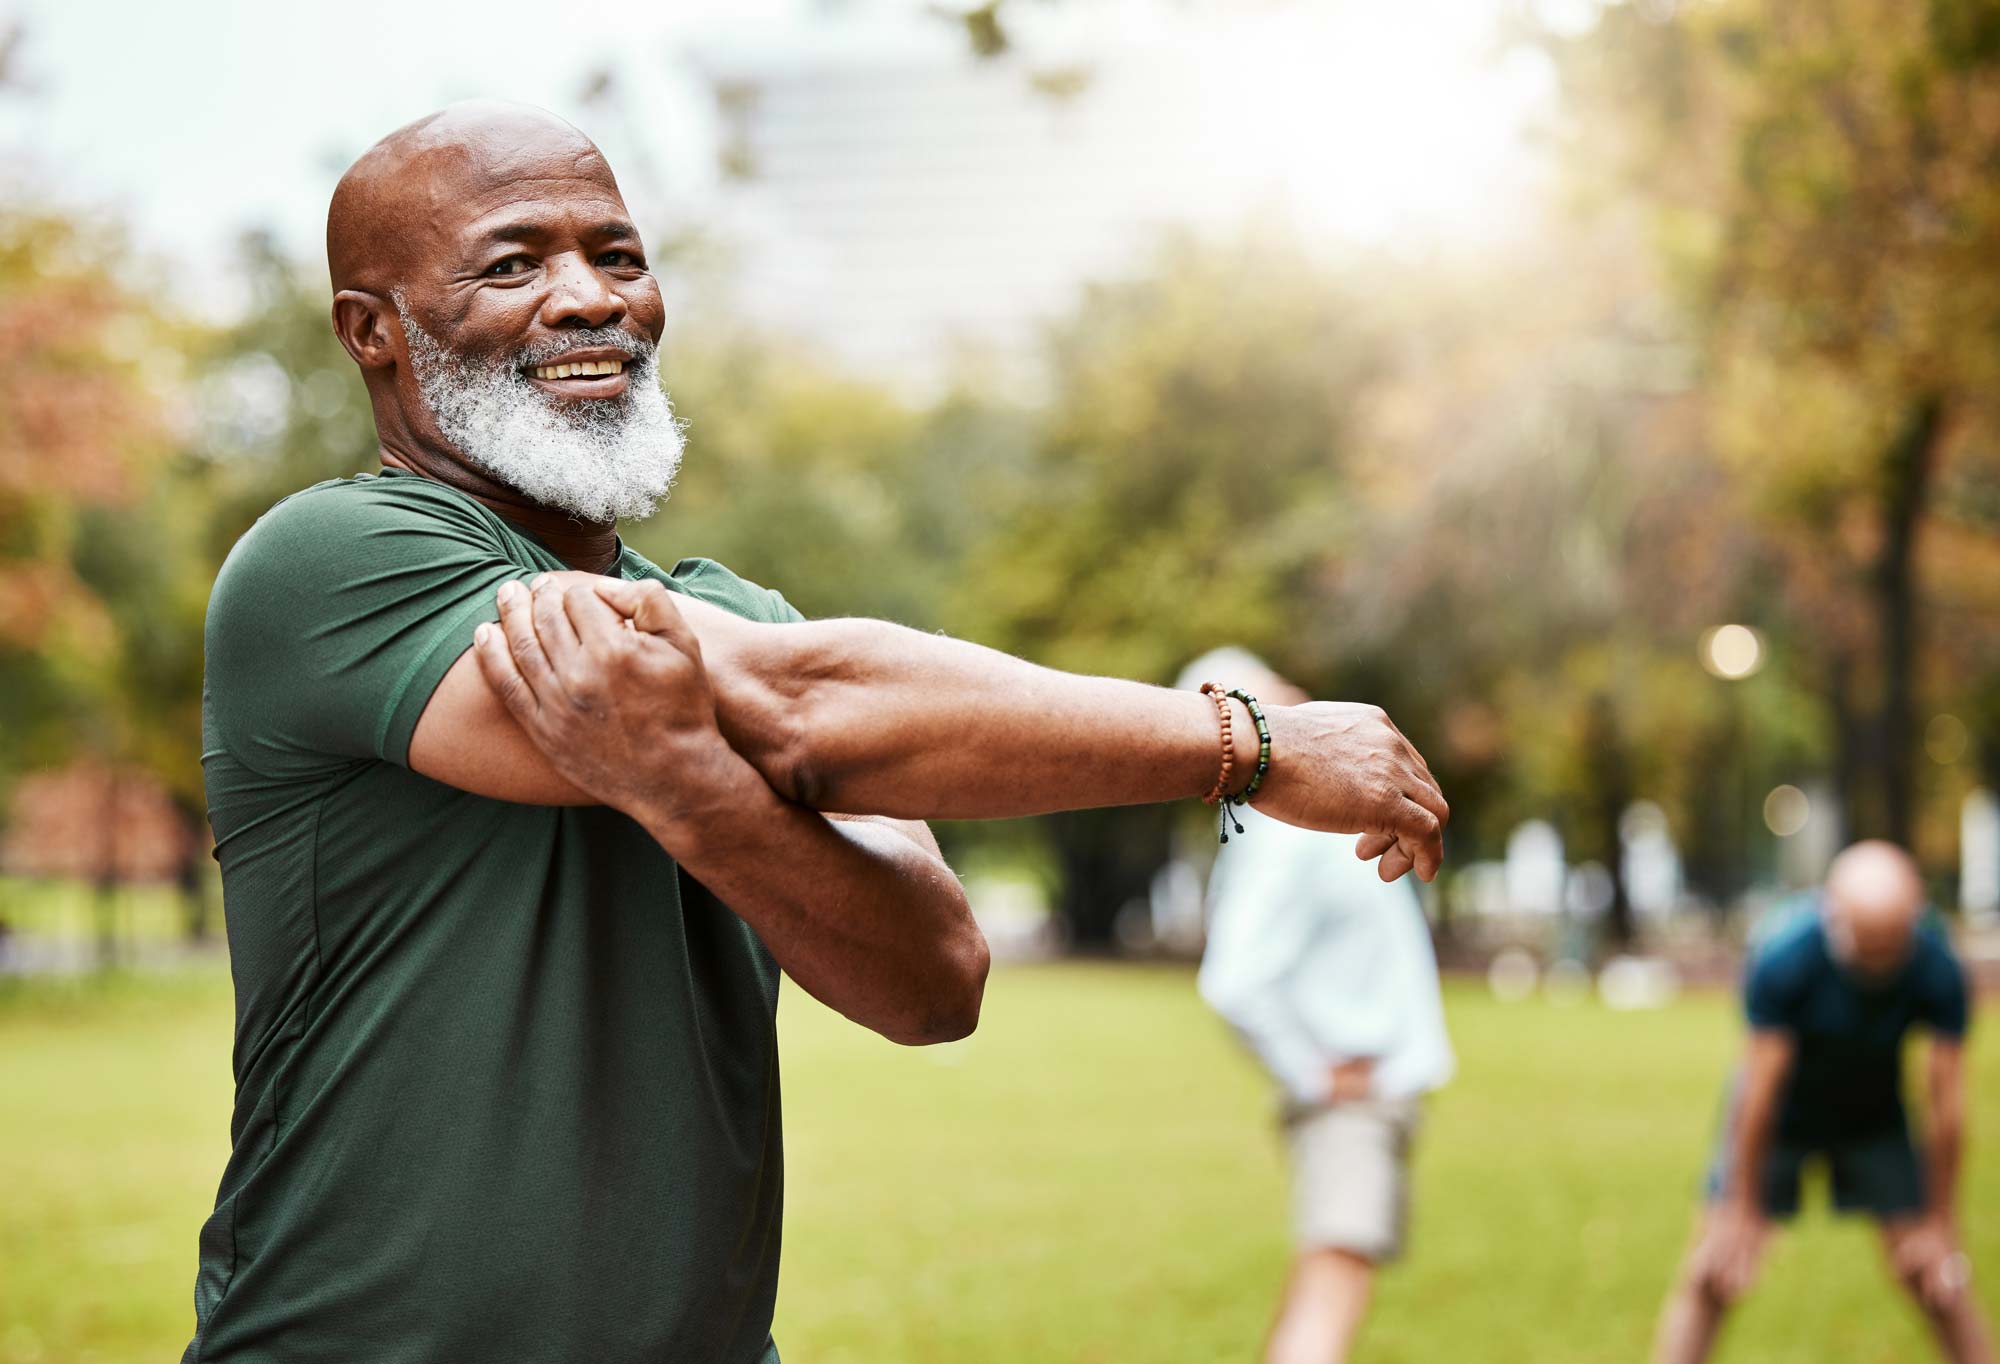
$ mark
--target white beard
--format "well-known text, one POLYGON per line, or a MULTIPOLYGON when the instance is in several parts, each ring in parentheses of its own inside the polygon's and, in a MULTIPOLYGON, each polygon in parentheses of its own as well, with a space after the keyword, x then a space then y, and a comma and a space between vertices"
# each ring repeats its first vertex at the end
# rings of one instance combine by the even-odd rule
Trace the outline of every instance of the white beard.
POLYGON ((593 522, 645 519, 666 498, 680 463, 685 439, 658 380, 656 349, 622 331, 607 328, 569 334, 560 344, 532 347, 502 364, 482 365, 447 351, 402 309, 398 302, 418 391, 445 438, 470 462, 536 502, 593 522), (628 390, 617 398, 562 402, 538 390, 521 371, 581 347, 613 346, 627 353, 628 390))

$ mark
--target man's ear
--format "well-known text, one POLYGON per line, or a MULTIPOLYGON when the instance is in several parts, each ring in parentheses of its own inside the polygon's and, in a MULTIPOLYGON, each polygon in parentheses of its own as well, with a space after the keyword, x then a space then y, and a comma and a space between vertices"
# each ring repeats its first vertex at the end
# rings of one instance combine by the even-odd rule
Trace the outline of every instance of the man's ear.
POLYGON ((388 320, 393 311, 387 301, 374 294, 357 290, 343 290, 335 294, 332 306, 332 323, 336 335, 347 352, 363 370, 387 368, 396 361, 395 331, 388 320))

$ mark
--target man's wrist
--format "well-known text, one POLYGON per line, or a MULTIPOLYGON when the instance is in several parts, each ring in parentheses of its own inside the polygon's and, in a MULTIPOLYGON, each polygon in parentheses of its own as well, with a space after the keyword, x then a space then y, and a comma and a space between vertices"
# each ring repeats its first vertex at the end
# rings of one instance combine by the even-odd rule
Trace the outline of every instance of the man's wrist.
POLYGON ((703 854, 741 833, 744 823, 768 813, 765 807, 781 802, 761 775, 718 736, 713 746, 696 752, 674 767, 671 783, 643 793, 622 808, 679 860, 698 860, 703 854))
POLYGON ((1743 1218, 1753 1220, 1761 1220, 1764 1214, 1761 1204, 1754 1192, 1748 1189, 1732 1189, 1725 1191, 1723 1206, 1726 1211, 1743 1218))
POLYGON ((1203 723, 1197 733, 1195 752, 1201 756, 1200 767, 1191 769, 1202 773, 1199 790, 1192 793, 1205 799, 1214 792, 1218 776, 1223 776, 1222 791, 1227 796, 1240 795, 1254 778, 1258 764, 1259 742, 1253 716, 1241 701, 1225 696, 1220 699, 1230 715, 1230 767, 1226 775, 1221 771, 1224 754, 1220 716, 1215 700, 1205 693, 1198 697, 1203 723))

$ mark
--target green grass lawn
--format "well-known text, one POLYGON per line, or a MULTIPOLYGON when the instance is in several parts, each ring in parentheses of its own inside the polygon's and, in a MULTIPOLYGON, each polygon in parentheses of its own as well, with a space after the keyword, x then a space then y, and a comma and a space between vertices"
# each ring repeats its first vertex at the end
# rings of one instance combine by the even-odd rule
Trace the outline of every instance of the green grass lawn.
MULTIPOLYGON (((1285 1255, 1282 1172, 1261 1078, 1200 1005, 1186 971, 1063 964, 996 972, 980 1034, 953 1047, 911 1052, 879 1042, 789 991, 783 1022, 789 1165, 787 1247, 776 1334, 790 1364, 1236 1361, 1251 1359, 1285 1255)), ((1435 1102, 1421 1144, 1412 1258, 1385 1279, 1360 1360, 1559 1364, 1642 1359, 1658 1300, 1684 1241, 1719 1084, 1736 1032, 1729 1000, 1712 994, 1644 1015, 1542 1003, 1502 1006, 1471 985, 1448 994, 1462 1073, 1435 1102)), ((190 1332, 195 1236, 226 1154, 230 994, 219 968, 174 976, 116 978, 91 985, 0 984, 0 1364, 82 1364, 173 1359, 190 1332)), ((1898 1364, 1927 1357, 1925 1338, 1882 1274, 1869 1229, 1817 1215, 1781 1241, 1720 1358, 1762 1364, 1898 1364)), ((2000 1263, 2000 1050, 1982 1045, 1966 1208, 1980 1265, 2000 1263)))

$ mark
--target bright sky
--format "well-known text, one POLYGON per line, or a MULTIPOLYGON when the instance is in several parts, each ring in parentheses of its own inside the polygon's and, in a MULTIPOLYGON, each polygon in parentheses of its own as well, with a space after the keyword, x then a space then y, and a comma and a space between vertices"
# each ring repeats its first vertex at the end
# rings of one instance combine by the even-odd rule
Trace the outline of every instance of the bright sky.
MULTIPOLYGON (((32 90, 0 99, 0 143, 40 189, 78 205, 105 205, 132 228, 140 245, 191 267, 182 277, 226 292, 230 244, 246 226, 266 226, 306 259, 316 255, 326 199, 340 168, 382 132, 452 99, 485 94, 530 100, 577 118, 619 162, 619 140, 578 98, 589 72, 610 68, 659 115, 648 154, 671 159, 689 150, 675 141, 671 54, 690 33, 831 9, 918 10, 919 1, 682 0, 599 11, 532 0, 341 0, 341 4, 253 0, 176 0, 172 5, 93 0, 0 0, 0 23, 11 12, 27 25, 21 69, 32 90)), ((1250 91, 1291 90, 1280 118, 1217 133, 1245 148, 1248 168, 1280 181, 1308 218, 1338 234, 1371 241, 1418 226, 1445 234, 1491 217, 1495 197, 1514 193, 1523 175, 1523 128, 1548 94, 1548 73, 1522 57, 1493 63, 1490 29, 1505 0, 1333 0, 1263 22, 1214 52, 1214 71, 1250 91)), ((1076 0, 1070 7, 1023 6, 1024 17, 1123 36, 1161 8, 1141 0, 1076 0)), ((1590 0, 1543 0, 1544 7, 1575 9, 1590 0)))
POLYGON ((781 17, 800 8, 793 0, 680 0, 600 11, 530 0, 342 0, 339 4, 261 0, 180 0, 156 5, 117 0, 25 0, 11 8, 27 29, 22 68, 32 92, 0 101, 0 145, 25 153, 33 181, 68 201, 108 205, 134 228, 141 244, 194 264, 223 255, 245 226, 270 226, 294 249, 315 254, 327 198, 341 168, 382 133, 445 102, 472 96, 510 96, 581 117, 578 95, 590 71, 609 67, 638 83, 664 67, 679 31, 717 18, 781 17))

